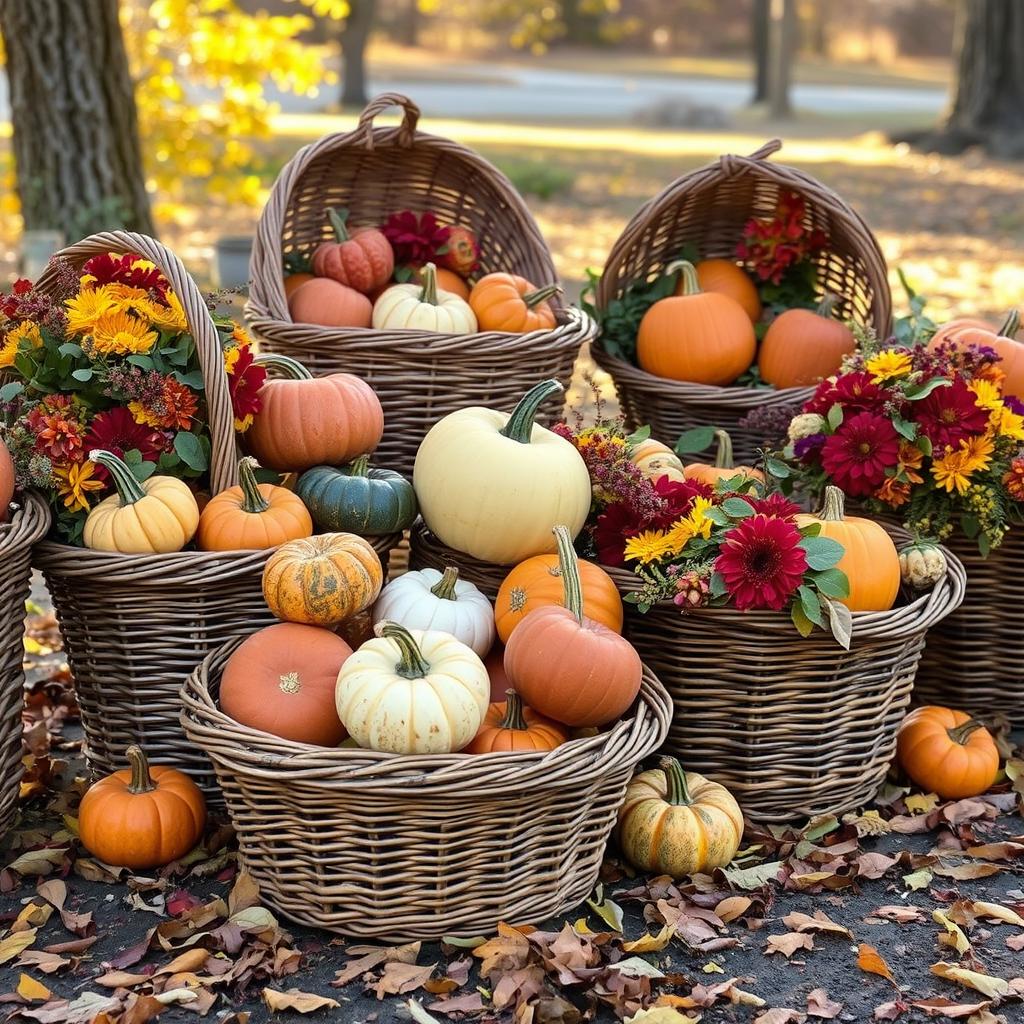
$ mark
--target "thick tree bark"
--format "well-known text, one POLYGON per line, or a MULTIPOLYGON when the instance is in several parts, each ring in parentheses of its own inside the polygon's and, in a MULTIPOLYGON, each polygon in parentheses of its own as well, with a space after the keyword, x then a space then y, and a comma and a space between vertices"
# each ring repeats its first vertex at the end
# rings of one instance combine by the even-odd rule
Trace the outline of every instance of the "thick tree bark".
POLYGON ((768 103, 771 116, 778 119, 789 118, 792 113, 790 97, 791 66, 795 52, 796 32, 796 0, 770 0, 770 43, 769 90, 768 103))
POLYGON ((0 0, 0 32, 4 36, 13 128, 13 145, 19 198, 26 230, 61 230, 70 241, 92 231, 121 227, 154 233, 142 164, 134 92, 119 22, 117 0, 0 0))
POLYGON ((399 20, 395 28, 394 36, 398 42, 409 47, 415 47, 419 45, 419 32, 421 17, 419 6, 419 0, 406 0, 398 15, 399 20))
POLYGON ((341 105, 347 108, 362 108, 368 103, 364 58, 365 50, 373 25, 376 4, 375 0, 350 0, 349 14, 344 23, 340 38, 342 54, 342 86, 341 105))
POLYGON ((754 75, 752 104, 766 103, 769 93, 769 70, 770 6, 771 0, 753 0, 751 11, 751 38, 754 67, 754 75))

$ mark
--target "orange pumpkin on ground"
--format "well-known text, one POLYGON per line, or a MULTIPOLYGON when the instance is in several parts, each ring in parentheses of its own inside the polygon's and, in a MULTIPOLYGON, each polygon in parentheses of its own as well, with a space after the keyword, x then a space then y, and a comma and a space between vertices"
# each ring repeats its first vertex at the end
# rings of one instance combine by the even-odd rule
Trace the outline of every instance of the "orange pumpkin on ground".
POLYGON ((525 707, 515 690, 507 689, 505 701, 491 703, 478 733, 462 752, 473 754, 524 751, 550 751, 568 740, 568 733, 560 724, 539 714, 529 707, 525 707))
POLYGON ((773 320, 763 338, 758 355, 758 365, 761 379, 779 389, 797 387, 815 384, 839 371, 844 357, 856 350, 856 338, 848 326, 831 315, 838 297, 827 294, 816 310, 790 309, 783 312, 773 320))
POLYGON ((685 465, 683 473, 685 479, 694 480, 716 489, 719 480, 730 480, 738 476, 748 479, 755 479, 764 482, 764 474, 758 469, 747 466, 735 466, 733 462, 733 449, 730 435, 724 430, 719 429, 713 432, 718 445, 714 464, 696 462, 685 465))
POLYGON ((1000 357, 999 367, 1004 372, 1003 394, 1017 398, 1024 398, 1024 345, 1015 339, 1021 327, 1019 311, 1011 310, 998 330, 993 330, 987 326, 977 327, 969 320, 954 330, 950 330, 950 325, 940 329, 927 345, 928 349, 933 351, 939 346, 936 338, 940 337, 960 349, 973 345, 994 349, 1000 357))
POLYGON ((356 328, 369 328, 372 323, 372 304, 366 295, 328 278, 314 278, 294 289, 288 300, 289 313, 293 322, 333 327, 356 328))
POLYGON ((220 705, 224 712, 243 725, 289 740, 326 747, 336 747, 347 735, 335 708, 335 690, 338 671, 353 651, 349 644, 328 629, 283 621, 266 627, 251 635, 233 652, 223 671, 220 688, 220 705))
POLYGON ((346 223, 348 211, 327 209, 327 217, 337 240, 322 243, 313 254, 312 261, 313 272, 319 277, 331 279, 360 293, 367 294, 386 284, 394 271, 394 254, 391 246, 384 234, 375 228, 362 228, 349 231, 346 223))
POLYGON ((303 272, 298 272, 284 277, 283 282, 284 291, 286 299, 290 299, 294 292, 304 284, 315 279, 314 274, 303 272))
MULTIPOLYGON (((734 299, 746 312, 752 323, 756 323, 761 317, 762 305, 756 285, 743 268, 730 260, 717 258, 700 260, 696 265, 696 272, 701 290, 705 292, 714 292, 726 295, 734 299)), ((681 279, 680 289, 683 283, 681 279)))
POLYGON ((475 313, 480 331, 493 331, 521 333, 544 329, 553 329, 556 322, 554 311, 547 300, 562 289, 554 284, 539 288, 520 276, 506 273, 491 273, 481 278, 473 285, 468 302, 475 313))
POLYGON ((991 734, 982 724, 963 712, 936 706, 924 706, 914 710, 902 721, 897 738, 897 758, 904 771, 915 783, 945 799, 960 799, 983 794, 993 785, 999 772, 1000 760, 999 751, 991 734))
POLYGON ((16 477, 14 464, 8 448, 4 442, 0 439, 0 522, 5 522, 9 514, 9 507, 14 495, 16 483, 16 477))
POLYGON ((528 705, 539 713, 571 727, 604 725, 620 717, 632 704, 640 688, 643 670, 639 655, 629 642, 602 624, 582 615, 583 596, 575 552, 567 527, 555 526, 564 591, 564 606, 547 605, 533 610, 513 631, 505 650, 505 669, 511 683, 528 705))
POLYGON ((685 260, 678 265, 682 270, 681 293, 655 302, 646 312, 640 324, 637 339, 637 357, 640 367, 647 372, 663 378, 718 386, 730 385, 752 365, 756 350, 756 340, 752 324, 743 307, 731 297, 717 292, 701 292, 694 266, 685 260))

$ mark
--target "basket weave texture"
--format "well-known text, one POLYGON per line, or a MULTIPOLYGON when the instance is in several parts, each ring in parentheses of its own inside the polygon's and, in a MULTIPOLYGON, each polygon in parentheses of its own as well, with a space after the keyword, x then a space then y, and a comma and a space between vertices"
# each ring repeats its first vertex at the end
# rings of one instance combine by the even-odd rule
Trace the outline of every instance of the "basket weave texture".
POLYGON ((49 529, 50 511, 39 496, 26 494, 16 509, 12 511, 7 522, 0 524, 0 574, 4 587, 4 598, 0 613, 0 840, 14 822, 23 769, 22 756, 22 712, 24 697, 23 645, 25 602, 29 595, 31 570, 31 546, 49 529))
MULTIPOLYGON (((282 169, 261 216, 252 255, 250 295, 245 313, 264 350, 295 357, 317 375, 345 371, 364 378, 375 389, 384 409, 386 433, 377 453, 379 463, 408 475, 421 439, 438 418, 473 404, 510 412, 522 394, 539 381, 553 376, 568 386, 581 345, 596 334, 596 325, 578 310, 566 310, 554 299, 558 322, 553 330, 519 334, 484 332, 468 335, 439 335, 421 331, 333 328, 292 322, 284 293, 282 257, 292 253, 311 253, 321 242, 333 239, 324 214, 328 206, 348 208, 354 226, 382 224, 390 214, 404 210, 433 211, 441 222, 470 227, 481 246, 481 273, 501 270, 519 274, 539 286, 558 281, 550 253, 531 214, 509 179, 475 152, 451 140, 418 131, 419 109, 410 98, 387 92, 370 101, 352 132, 330 135, 304 148, 282 169), (404 109, 399 127, 373 127, 374 118, 394 105, 404 109)), ((558 419, 562 405, 556 399, 542 408, 541 422, 558 419)))
POLYGON ((426 526, 422 519, 418 519, 410 530, 409 553, 409 569, 416 570, 431 568, 443 572, 448 565, 459 569, 460 578, 473 583, 493 602, 496 598, 501 585, 514 566, 508 565, 504 566, 482 561, 444 545, 426 526))
MULTIPOLYGON (((851 650, 845 651, 820 630, 807 639, 798 636, 787 614, 719 608, 683 613, 669 601, 642 613, 628 603, 625 632, 644 660, 659 676, 673 700, 674 713, 664 751, 729 788, 750 820, 766 823, 782 822, 824 813, 838 813, 861 806, 877 791, 895 754, 896 731, 908 707, 927 632, 958 607, 964 596, 967 575, 961 562, 948 551, 949 573, 934 589, 910 603, 882 613, 855 612, 851 650)), ((624 593, 636 589, 635 577, 626 570, 608 569, 624 593)), ((910 536, 903 531, 891 530, 901 543, 910 536)))
POLYGON ((629 716, 596 737, 573 740, 548 753, 396 756, 358 749, 314 747, 277 738, 241 725, 218 709, 220 675, 238 640, 209 655, 189 678, 183 693, 183 724, 191 740, 211 756, 238 839, 242 861, 259 884, 264 898, 291 920, 349 935, 398 941, 491 933, 498 921, 540 920, 580 902, 596 884, 604 849, 634 767, 663 742, 671 712, 668 696, 650 670, 645 670, 641 693, 629 716))
MULTIPOLYGON (((275 621, 262 597, 261 574, 271 551, 208 552, 196 551, 151 555, 121 555, 43 540, 34 549, 33 565, 43 572, 61 629, 81 711, 87 763, 94 773, 104 774, 126 766, 124 752, 131 743, 140 744, 153 764, 173 764, 209 791, 214 781, 208 759, 186 739, 180 724, 180 685, 206 653, 230 638, 252 632, 275 621)), ((237 484, 237 457, 232 407, 220 342, 204 298, 178 258, 162 244, 144 235, 120 231, 95 235, 61 251, 57 256, 78 267, 98 253, 135 253, 151 261, 164 273, 183 306, 202 369, 211 438, 210 482, 212 494, 237 484)), ((386 567, 388 550, 398 538, 385 536, 372 541, 386 567)), ((41 289, 54 286, 50 271, 38 282, 41 289)))
MULTIPOLYGON (((804 172, 767 159, 782 146, 774 139, 749 156, 726 155, 702 168, 682 176, 645 204, 634 216, 612 248, 596 289, 595 304, 602 311, 631 285, 655 278, 686 249, 696 250, 699 259, 718 258, 733 260, 744 226, 752 216, 772 217, 781 191, 798 192, 806 201, 808 225, 824 232, 829 242, 816 260, 820 290, 840 296, 835 315, 872 326, 882 338, 889 333, 891 317, 891 299, 884 256, 866 223, 840 196, 804 172)), ((770 389, 741 387, 719 387, 661 379, 603 350, 599 341, 591 347, 594 360, 613 377, 623 411, 631 425, 651 424, 653 437, 670 444, 692 427, 711 425, 729 430, 738 462, 751 462, 766 442, 757 430, 739 424, 754 409, 798 406, 811 395, 813 388, 770 389)))

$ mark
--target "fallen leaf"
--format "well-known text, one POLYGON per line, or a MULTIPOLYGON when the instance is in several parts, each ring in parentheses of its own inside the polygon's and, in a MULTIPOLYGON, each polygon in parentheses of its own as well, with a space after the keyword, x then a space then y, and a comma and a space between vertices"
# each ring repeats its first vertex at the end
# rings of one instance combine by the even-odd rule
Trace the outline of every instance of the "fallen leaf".
POLYGON ((70 965, 71 961, 53 953, 35 950, 24 950, 13 966, 17 967, 30 967, 47 974, 54 973, 70 965))
POLYGON ((792 912, 783 918, 783 923, 793 930, 800 932, 817 932, 835 934, 852 939, 852 933, 845 927, 836 923, 821 911, 815 911, 813 916, 798 912, 792 912))
POLYGON ((721 872, 731 885, 744 890, 752 890, 761 888, 768 882, 776 880, 783 865, 782 861, 773 861, 747 868, 725 869, 721 872))
POLYGON ((844 824, 853 825, 859 837, 872 836, 879 836, 887 834, 891 831, 889 823, 882 818, 877 810, 870 810, 861 814, 851 813, 844 815, 842 820, 844 824))
POLYGON ((916 891, 926 888, 931 884, 933 877, 932 872, 926 868, 924 868, 903 876, 903 882, 910 891, 916 891))
POLYGON ((799 950, 812 950, 814 946, 812 935, 795 932, 789 932, 781 934, 768 936, 765 951, 766 956, 777 952, 784 955, 789 959, 799 950))
POLYGON ((695 1018, 682 1014, 679 1010, 669 1007, 657 1007, 638 1011, 634 1016, 625 1019, 624 1024, 692 1024, 695 1018))
POLYGON ((930 971, 935 975, 973 989, 980 992, 991 999, 1003 997, 1011 994, 1012 990, 1009 983, 1003 979, 964 968, 944 962, 939 962, 931 966, 930 971))
POLYGON ((646 934, 638 939, 622 943, 622 948, 625 952, 640 953, 655 952, 663 950, 669 943, 675 934, 675 929, 673 925, 665 924, 657 935, 646 934))
POLYGON ((62 864, 68 851, 68 847, 61 847, 57 848, 47 848, 29 851, 23 854, 7 865, 7 869, 18 873, 23 876, 36 876, 49 874, 57 867, 62 864))
POLYGON ((424 1009, 421 1003, 413 999, 409 999, 406 1004, 409 1015, 417 1024, 440 1024, 437 1018, 424 1009))
POLYGON ((958 925, 949 919, 943 911, 937 909, 932 912, 933 921, 941 925, 945 930, 945 934, 939 937, 940 943, 954 948, 961 956, 971 949, 970 943, 966 936, 958 925))
POLYGON ((936 998, 914 1001, 910 1005, 917 1009, 921 1010, 929 1016, 939 1016, 954 1019, 965 1017, 970 1017, 987 1009, 992 1004, 988 1001, 970 1004, 958 1004, 942 997, 936 998))
POLYGON ((809 993, 807 999, 807 1015, 823 1019, 835 1019, 843 1009, 843 1005, 830 999, 826 990, 818 987, 809 993))
POLYGON ((1024 857, 1024 843, 1005 841, 969 847, 966 851, 968 855, 983 860, 1011 860, 1024 857))
POLYGON ((910 905, 887 905, 878 908, 870 913, 869 918, 880 918, 901 924, 915 922, 925 921, 924 913, 918 908, 910 905))
POLYGON ((914 794, 905 798, 904 802, 908 810, 914 814, 926 814, 933 810, 938 804, 939 800, 938 796, 932 792, 927 794, 914 794))
POLYGON ((983 862, 962 864, 951 867, 940 864, 934 865, 931 870, 937 876, 958 880, 975 880, 997 874, 1004 870, 998 864, 983 862))
POLYGON ((1015 951, 1024 951, 1024 931, 1022 933, 1012 936, 1006 938, 1005 943, 1008 948, 1015 951))
POLYGON ((858 948, 857 965, 863 971, 883 977, 895 986, 896 982, 888 965, 876 948, 869 944, 861 943, 858 948))
POLYGON ((616 903, 609 898, 604 900, 602 888, 599 884, 595 899, 588 899, 587 904, 605 923, 615 931, 621 933, 623 921, 623 911, 616 903))
POLYGON ((873 1020, 880 1021, 896 1020, 909 1009, 908 1005, 899 1000, 881 1004, 875 1008, 873 1015, 873 1020))
POLYGON ((725 973, 723 968, 713 961, 710 961, 703 965, 701 969, 703 973, 707 974, 716 973, 725 973))
POLYGON ((608 966, 612 969, 636 977, 644 977, 656 979, 664 979, 665 975, 648 961, 636 956, 621 960, 608 966))
POLYGON ((303 992, 294 988, 283 991, 279 991, 268 987, 263 989, 262 994, 264 1002, 270 1011, 278 1012, 285 1010, 292 1010, 304 1014, 327 1008, 338 1008, 340 1004, 337 1000, 316 994, 303 992))
POLYGON ((976 915, 1020 927, 1024 927, 1024 918, 1011 909, 995 903, 976 901, 970 905, 976 915))
POLYGON ((45 1002, 53 998, 53 993, 45 986, 25 973, 21 973, 16 991, 21 998, 29 1002, 45 1002))
POLYGON ((37 1008, 21 1010, 19 1015, 33 1019, 43 1024, 85 1024, 92 1021, 100 1014, 117 1010, 122 1006, 118 998, 91 992, 84 992, 72 1001, 62 999, 52 1000, 37 1008))
POLYGON ((412 991, 423 986, 430 978, 436 965, 421 966, 397 962, 390 962, 385 965, 384 972, 374 987, 374 992, 378 1000, 382 1000, 385 995, 401 994, 412 991))
POLYGON ((12 933, 39 927, 47 923, 53 911, 52 907, 47 904, 38 904, 33 901, 24 907, 10 927, 12 933))
POLYGON ((0 940, 0 966, 12 960, 33 944, 36 936, 36 928, 31 928, 23 931, 12 933, 0 940))
POLYGON ((716 906, 713 911, 724 923, 728 923, 740 917, 749 910, 753 902, 749 897, 741 896, 732 896, 722 899, 716 906))
POLYGON ((875 852, 867 852, 856 859, 857 873, 859 877, 871 880, 882 878, 896 863, 898 859, 875 852))
POLYGON ((247 870, 241 869, 238 874, 227 901, 229 916, 233 916, 246 909, 259 905, 260 901, 259 887, 247 870))
POLYGON ((806 1014, 798 1010, 787 1008, 773 1008, 762 1012, 754 1019, 753 1024, 798 1024, 806 1019, 806 1014))

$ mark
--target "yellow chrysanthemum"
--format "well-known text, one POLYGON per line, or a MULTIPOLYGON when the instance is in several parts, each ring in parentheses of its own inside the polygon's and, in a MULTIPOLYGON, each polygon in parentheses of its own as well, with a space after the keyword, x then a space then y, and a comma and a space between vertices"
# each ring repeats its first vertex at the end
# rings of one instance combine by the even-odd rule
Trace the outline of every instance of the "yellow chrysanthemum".
POLYGON ((240 353, 240 348, 237 346, 233 346, 225 350, 224 355, 224 368, 226 373, 230 376, 238 360, 240 353))
POLYGON ((32 348, 36 348, 42 345, 43 341, 39 326, 33 321, 25 321, 7 332, 0 347, 0 367, 12 366, 23 341, 27 341, 32 348))
POLYGON ((999 409, 993 411, 990 417, 990 429, 999 435, 1020 441, 1024 440, 1024 417, 1018 414, 1001 404, 999 409))
POLYGON ((984 435, 962 440, 957 450, 948 450, 944 455, 933 462, 932 473, 937 485, 951 494, 954 490, 961 496, 965 495, 970 485, 970 478, 973 473, 989 468, 994 447, 991 437, 984 435))
POLYGON ((994 442, 991 436, 987 434, 971 437, 960 441, 960 448, 963 453, 963 467, 966 472, 971 473, 981 470, 987 469, 991 462, 991 458, 994 451, 994 442))
POLYGON ((93 475, 96 467, 93 462, 87 460, 81 463, 73 463, 66 467, 56 467, 53 472, 57 480, 57 490, 64 498, 64 505, 72 511, 87 510, 89 506, 88 493, 104 488, 104 483, 93 475))
POLYGON ((74 298, 67 300, 65 304, 67 313, 68 331, 72 334, 85 334, 90 332, 102 316, 116 310, 118 304, 116 298, 111 294, 109 286, 105 285, 98 288, 83 288, 74 298))
POLYGON ((673 524, 667 535, 671 548, 670 553, 674 555, 680 553, 691 539, 699 536, 705 539, 709 538, 713 523, 706 515, 707 510, 713 505, 709 499, 697 495, 690 513, 673 524))
POLYGON ((660 530, 648 530, 643 532, 627 541, 623 551, 625 559, 638 561, 642 564, 647 564, 659 560, 669 554, 671 550, 671 545, 665 532, 660 530))
POLYGON ((866 370, 871 373, 874 383, 882 383, 889 380, 905 376, 910 373, 912 366, 912 358, 910 353, 904 350, 896 349, 887 349, 868 359, 865 363, 866 370))
POLYGON ((231 338, 240 345, 252 346, 252 340, 245 328, 236 322, 234 322, 231 338))
POLYGON ((174 293, 168 290, 166 294, 166 305, 156 302, 150 302, 145 315, 155 327, 163 331, 180 332, 188 329, 188 323, 181 302, 174 293))
POLYGON ((992 382, 984 379, 976 379, 969 386, 971 391, 976 395, 976 407, 994 411, 1001 409, 1003 405, 1000 388, 992 382))
POLYGON ((161 427, 161 417, 157 415, 146 407, 141 401, 132 401, 128 404, 128 408, 136 423, 156 428, 161 427))
POLYGON ((91 333, 91 347, 95 352, 120 355, 149 352, 159 336, 144 322, 123 311, 112 311, 104 314, 96 322, 91 333))

